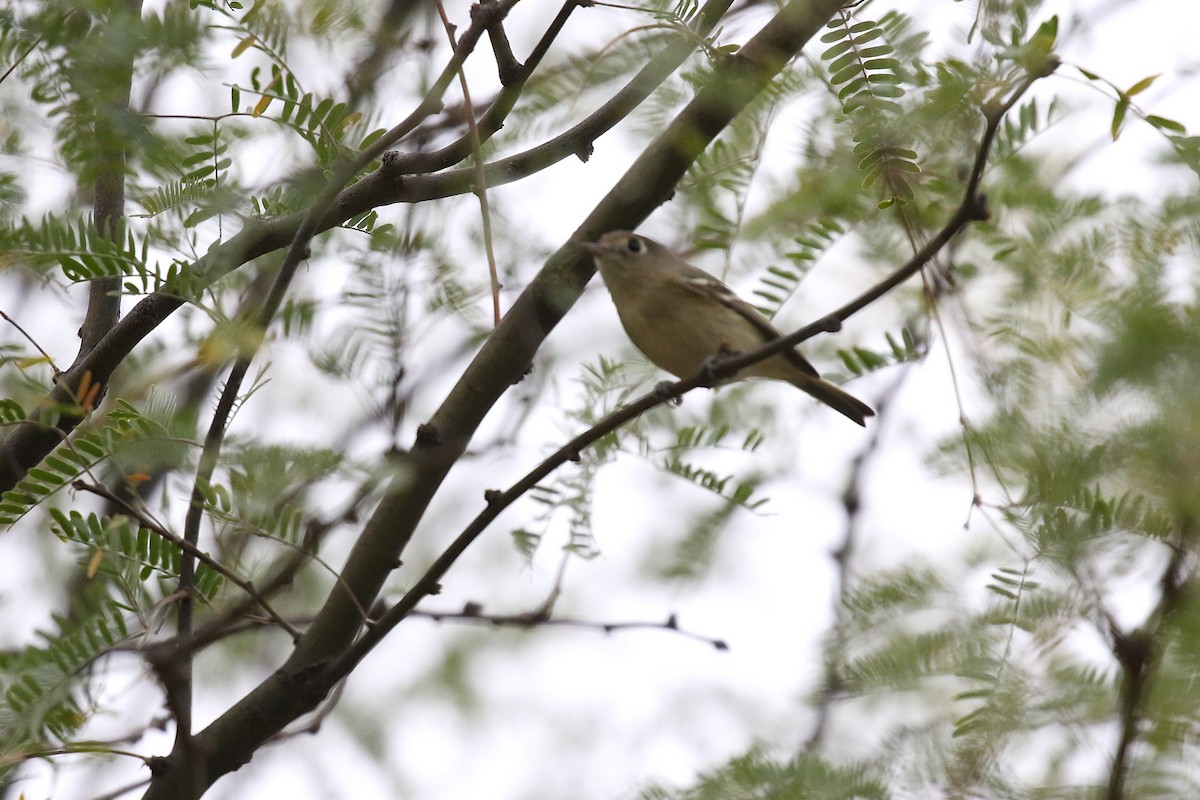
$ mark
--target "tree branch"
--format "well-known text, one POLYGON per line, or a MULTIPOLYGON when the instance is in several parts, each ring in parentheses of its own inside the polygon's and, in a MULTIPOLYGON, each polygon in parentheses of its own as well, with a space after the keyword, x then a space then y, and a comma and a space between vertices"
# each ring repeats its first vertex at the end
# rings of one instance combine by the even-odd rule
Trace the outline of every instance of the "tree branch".
MULTIPOLYGON (((718 64, 708 82, 659 137, 650 144, 566 244, 552 256, 477 355, 429 423, 421 428, 413 454, 413 473, 386 496, 356 544, 343 575, 350 584, 371 587, 376 591, 400 555, 428 502, 487 411, 503 392, 523 377, 538 346, 576 300, 595 270, 577 245, 609 229, 636 226, 668 197, 702 149, 759 93, 841 5, 831 0, 816 11, 800 0, 793 0, 739 51, 738 55, 718 64)), ((345 675, 422 596, 433 591, 446 570, 504 507, 589 442, 577 438, 507 491, 489 496, 489 504, 388 615, 389 624, 375 624, 336 662, 332 672, 345 675)), ((610 415, 611 423, 597 437, 665 400, 653 394, 622 416, 610 415)), ((353 620, 348 607, 336 610, 336 631, 353 620)), ((346 601, 334 593, 324 610, 334 610, 346 601)))
MULTIPOLYGON (((358 639, 351 648, 334 666, 334 672, 345 674, 416 607, 422 598, 436 592, 443 576, 469 546, 503 510, 565 462, 576 459, 582 449, 652 408, 675 399, 697 387, 710 387, 751 365, 824 331, 837 331, 843 321, 916 273, 946 244, 971 221, 984 217, 985 203, 978 190, 990 147, 1004 114, 1032 84, 1043 74, 1029 75, 1006 102, 985 111, 986 125, 966 187, 962 203, 942 229, 914 258, 859 297, 813 324, 744 354, 714 360, 711 366, 687 379, 664 384, 653 392, 628 405, 614 411, 590 429, 575 437, 506 490, 488 492, 485 496, 487 506, 434 562, 403 598, 358 639)), ((495 335, 483 348, 455 391, 462 387, 497 337, 495 335)), ((453 392, 434 419, 438 420, 455 397, 453 392)), ((528 294, 528 289, 510 314, 509 322, 528 294)), ((617 186, 622 185, 637 168, 636 164, 617 186)), ((477 392, 479 383, 465 383, 477 392)), ((433 435, 441 434, 443 428, 434 428, 433 435)), ((614 189, 601 205, 613 197, 614 189)))
POLYGON ((1160 580, 1161 591, 1158 602, 1146 621, 1139 629, 1129 633, 1122 632, 1113 619, 1109 618, 1109 633, 1112 638, 1112 651, 1122 670, 1120 697, 1120 734, 1113 756, 1105 800, 1123 800, 1130 766, 1132 747, 1138 736, 1138 725, 1143 716, 1151 682, 1165 648, 1162 629, 1187 598, 1189 581, 1185 568, 1187 553, 1185 542, 1194 541, 1194 531, 1189 531, 1173 544, 1171 556, 1160 580))
POLYGON ((674 613, 661 622, 647 621, 601 622, 563 617, 554 618, 549 613, 499 614, 487 614, 477 605, 469 604, 457 612, 431 611, 414 611, 410 616, 426 618, 436 622, 447 620, 485 624, 495 627, 511 627, 527 629, 542 627, 570 627, 602 631, 607 634, 623 630, 646 629, 671 631, 687 638, 705 643, 720 651, 729 651, 729 645, 725 640, 706 636, 681 628, 674 613))
MULTIPOLYGON (((520 380, 541 341, 577 299, 594 270, 577 246, 605 229, 634 226, 669 197, 673 186, 703 149, 787 63, 840 5, 840 0, 823 0, 819 3, 793 0, 736 55, 718 65, 706 86, 642 156, 523 293, 429 423, 422 427, 401 479, 394 482, 358 538, 342 577, 355 594, 352 598, 336 587, 287 663, 195 737, 197 750, 206 754, 201 786, 248 761, 258 746, 292 720, 315 707, 345 673, 331 665, 352 666, 341 655, 361 625, 356 608, 371 603, 393 568, 427 505, 486 412, 510 385, 520 380)), ((155 763, 156 775, 147 798, 192 797, 197 787, 183 784, 180 766, 169 759, 155 763)), ((711 0, 701 15, 701 25, 712 27, 727 7, 727 0, 711 0)), ((332 215, 346 211, 346 205, 337 205, 332 215)))
MULTIPOLYGON (((127 40, 136 39, 135 30, 140 24, 142 0, 125 0, 124 5, 114 4, 98 35, 100 42, 109 45, 101 48, 112 53, 107 60, 104 91, 89 100, 95 105, 93 222, 101 237, 117 240, 124 235, 126 153, 129 141, 130 99, 134 59, 137 53, 127 40)), ((118 322, 120 309, 120 277, 113 276, 93 280, 89 286, 88 308, 80 330, 80 353, 89 352, 118 322)))
POLYGON ((266 599, 254 586, 251 582, 241 577, 214 558, 191 543, 178 536, 156 521, 151 516, 101 485, 91 484, 78 479, 71 484, 74 489, 91 493, 103 498, 129 515, 140 525, 223 576, 236 585, 278 625, 290 634, 295 641, 301 635, 295 628, 276 612, 266 599))
MULTIPOLYGON (((13 426, 0 446, 0 492, 10 489, 83 420, 84 412, 66 417, 60 410, 75 404, 75 391, 83 380, 105 382, 135 347, 185 302, 184 293, 168 287, 143 299, 92 350, 82 352, 24 424, 13 426)), ((340 193, 327 212, 318 218, 313 233, 326 231, 356 215, 389 203, 412 202, 470 192, 470 168, 437 175, 398 179, 401 174, 438 169, 442 164, 458 162, 470 154, 469 137, 464 136, 459 142, 433 154, 387 154, 382 167, 340 193)), ((691 37, 672 44, 647 64, 621 91, 583 122, 542 146, 490 165, 486 174, 489 186, 507 184, 573 154, 590 152, 591 142, 622 119, 680 66, 696 45, 691 37)), ((249 261, 293 243, 307 215, 306 211, 275 218, 248 218, 241 231, 194 262, 186 272, 188 282, 199 286, 208 286, 249 261)), ((519 93, 519 86, 507 87, 479 123, 484 141, 500 126, 519 93)), ((539 61, 566 20, 566 8, 552 23, 526 64, 527 70, 539 61)), ((710 31, 731 0, 709 0, 696 32, 700 36, 710 31)), ((375 146, 365 164, 384 151, 375 146)))

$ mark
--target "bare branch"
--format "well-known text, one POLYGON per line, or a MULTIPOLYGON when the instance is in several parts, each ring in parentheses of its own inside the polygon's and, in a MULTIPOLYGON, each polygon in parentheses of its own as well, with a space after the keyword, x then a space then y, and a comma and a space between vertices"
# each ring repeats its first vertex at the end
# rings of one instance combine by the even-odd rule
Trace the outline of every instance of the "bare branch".
POLYGON ((1171 557, 1160 579, 1160 592, 1158 602, 1145 623, 1137 630, 1127 633, 1120 630, 1113 618, 1109 617, 1109 633, 1112 639, 1112 651, 1122 670, 1120 697, 1120 734, 1113 756, 1105 798, 1109 800, 1121 800, 1126 797, 1125 790, 1132 756, 1131 749, 1137 738, 1139 722, 1143 717, 1151 683, 1165 647, 1163 628, 1185 600, 1190 579, 1186 569, 1187 551, 1182 542, 1194 541, 1194 532, 1179 537, 1183 541, 1173 544, 1171 557))
MULTIPOLYGON (((420 429, 414 454, 416 480, 410 480, 393 496, 386 497, 359 540, 343 574, 355 583, 377 572, 379 562, 401 552, 426 503, 488 409, 508 386, 520 379, 538 345, 575 300, 594 271, 578 244, 612 228, 634 227, 668 196, 693 159, 772 79, 841 5, 836 1, 819 8, 794 0, 761 29, 735 56, 717 66, 711 79, 665 131, 652 142, 511 308, 504 321, 481 350, 429 424, 420 429)), ((669 392, 651 394, 615 412, 567 444, 507 490, 486 493, 487 506, 450 545, 394 608, 360 637, 332 667, 334 674, 345 674, 427 595, 434 592, 446 571, 499 513, 544 477, 600 437, 642 413, 704 383, 703 376, 672 385, 669 392)))
POLYGON ((178 536, 156 521, 151 516, 105 487, 81 481, 74 481, 71 486, 77 490, 88 492, 103 498, 129 515, 142 527, 147 529, 220 574, 242 589, 273 621, 289 633, 295 641, 301 634, 275 611, 266 599, 250 582, 235 573, 195 545, 178 536))
POLYGON ((544 627, 569 627, 596 630, 607 634, 619 631, 639 629, 650 629, 671 631, 687 638, 705 643, 720 651, 729 651, 729 645, 724 640, 705 636, 680 628, 675 613, 662 622, 649 621, 601 622, 569 618, 555 618, 541 611, 530 613, 506 615, 484 614, 480 605, 469 603, 459 612, 449 612, 418 610, 412 612, 410 616, 427 618, 436 622, 451 621, 482 623, 496 627, 512 627, 528 629, 544 627))
MULTIPOLYGON (((839 330, 842 321, 916 273, 965 226, 981 216, 984 201, 978 193, 979 183, 995 133, 1003 116, 989 113, 987 126, 981 140, 962 203, 943 228, 916 256, 886 279, 847 305, 812 324, 750 352, 733 357, 715 359, 710 367, 687 379, 661 385, 657 390, 610 414, 590 429, 571 440, 506 490, 485 493, 487 506, 437 559, 406 595, 357 641, 335 667, 336 671, 347 671, 412 610, 424 596, 434 593, 444 575, 458 558, 504 509, 565 462, 576 458, 581 450, 634 418, 659 405, 669 402, 700 386, 712 386, 737 373, 747 366, 797 344, 819 332, 839 330)), ((1030 76, 1003 106, 1008 109, 1038 76, 1030 76)))

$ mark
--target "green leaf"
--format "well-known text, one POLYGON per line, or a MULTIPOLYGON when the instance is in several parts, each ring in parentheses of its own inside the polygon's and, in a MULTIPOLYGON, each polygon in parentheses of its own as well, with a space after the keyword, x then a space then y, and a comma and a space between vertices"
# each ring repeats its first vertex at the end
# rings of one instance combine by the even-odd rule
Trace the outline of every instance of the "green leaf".
POLYGON ((1132 97, 1140 93, 1151 86, 1161 74, 1155 74, 1142 79, 1137 82, 1123 92, 1125 97, 1132 97))
POLYGON ((1130 104, 1127 99, 1122 98, 1118 100, 1115 106, 1111 126, 1111 136, 1113 141, 1117 140, 1130 104))
POLYGON ((192 228, 220 213, 220 209, 215 207, 207 207, 198 209, 190 214, 183 222, 185 228, 192 228))
POLYGON ((234 60, 256 43, 257 39, 255 35, 251 34, 246 36, 238 42, 231 52, 230 57, 234 60))
POLYGON ((1181 123, 1175 120, 1153 115, 1148 115, 1145 120, 1156 128, 1182 134, 1186 132, 1186 127, 1181 123))

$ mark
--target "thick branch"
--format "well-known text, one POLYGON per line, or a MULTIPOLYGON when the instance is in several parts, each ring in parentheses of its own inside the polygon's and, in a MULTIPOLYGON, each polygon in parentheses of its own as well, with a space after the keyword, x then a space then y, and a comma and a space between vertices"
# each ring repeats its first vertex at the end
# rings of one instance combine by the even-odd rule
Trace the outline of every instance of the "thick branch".
MULTIPOLYGON (((75 403, 75 391, 86 374, 89 381, 105 383, 134 347, 185 302, 178 294, 167 290, 152 294, 137 304, 95 348, 83 354, 59 377, 53 390, 31 415, 30 422, 12 428, 0 447, 0 491, 11 489, 31 467, 39 463, 82 420, 82 416, 63 416, 58 411, 75 403)), ((425 171, 462 160, 471 151, 465 136, 463 141, 428 156, 437 156, 432 163, 422 155, 388 154, 383 167, 340 193, 325 214, 316 219, 313 233, 326 231, 354 216, 385 204, 441 198, 471 192, 472 168, 431 175, 405 177, 408 172, 425 171)), ((487 166, 487 185, 497 186, 513 182, 571 155, 588 152, 593 141, 620 121, 680 66, 696 46, 691 37, 672 44, 652 60, 606 104, 572 129, 540 146, 487 166)), ((277 218, 249 220, 240 232, 193 263, 187 271, 189 282, 206 286, 257 257, 292 244, 308 213, 300 212, 277 218)), ((479 124, 485 138, 498 128, 516 96, 516 88, 508 86, 479 124)), ((710 0, 696 34, 708 34, 731 0, 710 0)), ((547 38, 565 22, 565 11, 556 18, 526 64, 527 69, 539 60, 551 41, 547 38)), ((406 130, 403 124, 393 131, 406 130)))
MULTIPOLYGON (((820 332, 838 330, 844 320, 915 274, 971 221, 986 218, 985 202, 979 188, 991 145, 1004 114, 1041 74, 1031 74, 1005 102, 985 109, 986 124, 960 206, 934 238, 907 263, 859 297, 817 322, 747 353, 718 360, 692 377, 669 384, 613 412, 591 428, 574 438, 506 490, 488 493, 486 507, 451 544, 400 601, 386 612, 353 646, 333 669, 339 674, 346 674, 393 628, 415 609, 420 600, 436 591, 443 576, 462 554, 502 511, 561 465, 576 458, 581 450, 650 409, 679 397, 695 388, 714 385, 752 364, 769 357, 820 332)), ((468 370, 466 380, 497 337, 492 338, 468 370)), ((435 420, 448 409, 449 399, 435 420)), ((615 188, 600 206, 614 197, 615 188)), ((636 163, 621 183, 635 171, 636 163)), ((513 313, 522 305, 519 299, 513 313)), ((473 391, 476 385, 466 384, 473 391)))
MULTIPOLYGON (((678 118, 649 148, 525 291, 421 434, 402 476, 391 487, 357 541, 342 576, 354 597, 337 587, 287 663, 195 738, 196 749, 208 755, 203 781, 206 785, 249 760, 257 748, 290 721, 315 707, 345 673, 331 666, 353 639, 362 622, 359 607, 370 604, 392 570, 427 505, 485 414, 508 387, 521 379, 542 340, 578 298, 593 271, 577 244, 613 227, 634 227, 669 196, 674 186, 698 154, 736 116, 840 6, 840 0, 815 3, 793 0, 736 56, 719 65, 710 80, 678 118)), ((179 772, 170 762, 159 762, 148 798, 180 797, 179 772)), ((709 29, 727 9, 727 0, 711 1, 700 17, 709 29)), ((352 668, 353 664, 342 660, 338 667, 352 668)))
MULTIPOLYGON (((601 231, 636 226, 668 198, 686 170, 712 139, 759 93, 841 5, 830 0, 821 13, 796 0, 769 22, 736 56, 717 66, 707 84, 658 138, 653 141, 563 247, 549 261, 478 354, 417 441, 415 473, 387 497, 359 540, 343 575, 349 583, 383 581, 379 566, 393 564, 446 472, 463 450, 481 419, 505 390, 523 377, 543 339, 575 302, 594 271, 588 258, 582 258, 578 243, 594 239, 601 231)), ((486 510, 401 602, 401 607, 413 607, 422 595, 434 591, 441 575, 491 519, 486 510)), ((381 637, 387 626, 375 626, 340 661, 334 671, 344 675, 381 637)), ((340 626, 350 622, 349 608, 339 611, 340 626)), ((333 595, 327 608, 345 601, 333 595)), ((391 616, 403 614, 393 608, 391 616)))
MULTIPOLYGON (((126 0, 124 8, 115 5, 98 36, 105 52, 109 55, 103 91, 91 101, 95 103, 94 152, 94 185, 93 222, 102 237, 113 239, 122 236, 125 210, 125 167, 129 136, 130 98, 135 50, 127 40, 136 40, 135 26, 140 24, 142 0, 126 0)), ((94 279, 89 286, 88 308, 80 330, 81 352, 88 352, 117 324, 120 308, 120 277, 94 279)))

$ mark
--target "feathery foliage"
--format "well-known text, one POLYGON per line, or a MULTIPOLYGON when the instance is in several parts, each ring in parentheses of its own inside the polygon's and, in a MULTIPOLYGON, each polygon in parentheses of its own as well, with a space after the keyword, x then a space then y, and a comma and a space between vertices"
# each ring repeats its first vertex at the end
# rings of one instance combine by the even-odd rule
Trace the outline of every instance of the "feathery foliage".
POLYGON ((418 732, 483 775, 495 767, 481 749, 553 740, 556 759, 506 759, 515 795, 607 797, 643 784, 642 798, 1185 797, 1198 793, 1196 773, 1200 432, 1200 138, 1163 106, 1196 80, 1176 69, 1115 82, 1115 63, 1070 64, 1082 36, 1032 2, 939 4, 896 12, 876 3, 740 4, 666 0, 636 8, 570 2, 535 16, 513 0, 427 7, 327 0, 126 4, 52 1, 0 8, 0 477, 0 562, 12 565, 0 590, 0 784, 35 795, 145 782, 148 799, 200 797, 224 774, 223 792, 251 795, 276 767, 252 757, 266 743, 316 797, 354 740, 393 795, 463 794, 466 780, 393 744, 418 732), (616 319, 589 317, 589 269, 575 239, 642 224, 650 231, 738 288, 783 330, 823 319, 828 330, 798 346, 822 372, 878 409, 864 434, 785 384, 739 383, 643 414, 554 463, 543 458, 644 395, 647 375, 623 360, 616 319), (729 630, 735 657, 720 663, 612 641, 628 635, 707 640, 706 626, 729 630), (289 732, 311 721, 353 735, 301 759, 289 732), (1154 163, 1113 169, 1103 160, 1139 132, 1151 135, 1154 163), (507 530, 525 574, 465 547, 507 530), (450 630, 450 619, 547 631, 513 636, 450 630), (613 706, 641 692, 662 701, 633 722, 613 706), (684 786, 663 783, 662 752, 695 774, 684 786), (555 624, 614 635, 576 638, 565 662, 555 624), (888 278, 926 247, 937 251, 904 280, 888 278), (555 575, 542 570, 548 540, 565 544, 555 575), (540 678, 552 672, 570 681, 552 698, 540 678), (511 506, 497 483, 531 487, 511 506), (75 762, 73 752, 136 758, 75 762))

